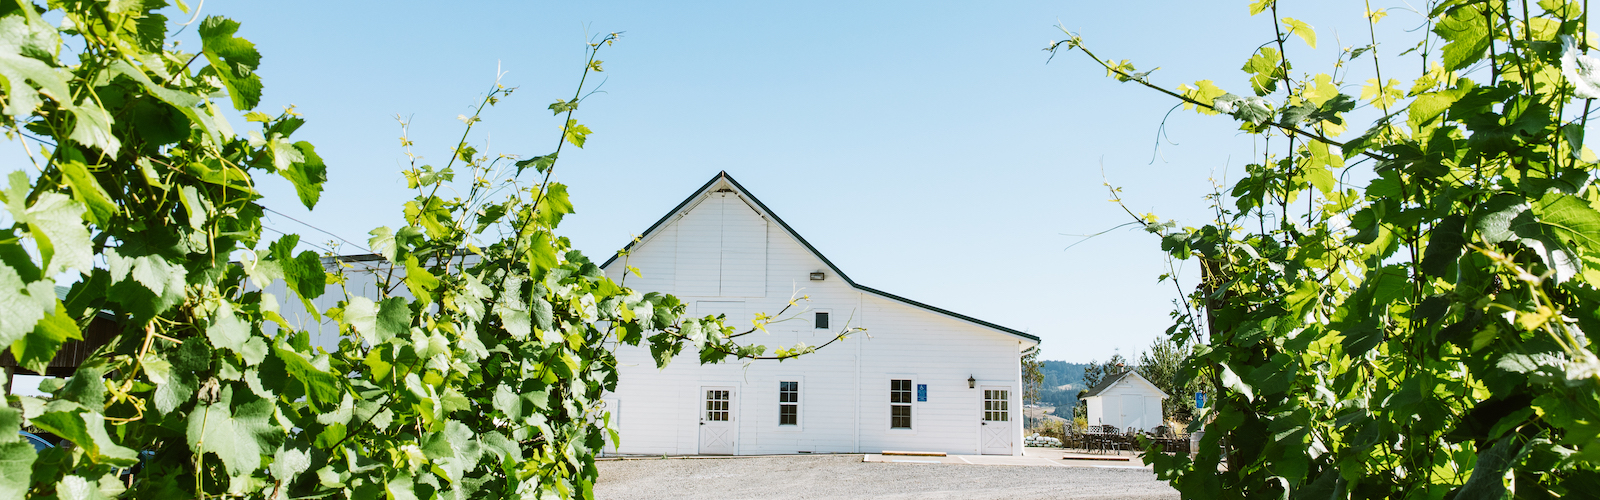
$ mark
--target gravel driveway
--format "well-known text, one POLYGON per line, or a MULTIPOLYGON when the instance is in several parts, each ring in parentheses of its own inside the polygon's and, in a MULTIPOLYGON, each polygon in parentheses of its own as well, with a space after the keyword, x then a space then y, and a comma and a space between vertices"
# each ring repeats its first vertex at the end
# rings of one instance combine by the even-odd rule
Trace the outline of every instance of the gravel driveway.
POLYGON ((710 459, 669 459, 602 461, 598 463, 600 477, 595 492, 596 499, 822 499, 845 498, 917 499, 1047 499, 1066 498, 1179 499, 1177 492, 1146 469, 1120 469, 1085 467, 1047 467, 889 463, 863 463, 861 454, 710 459))

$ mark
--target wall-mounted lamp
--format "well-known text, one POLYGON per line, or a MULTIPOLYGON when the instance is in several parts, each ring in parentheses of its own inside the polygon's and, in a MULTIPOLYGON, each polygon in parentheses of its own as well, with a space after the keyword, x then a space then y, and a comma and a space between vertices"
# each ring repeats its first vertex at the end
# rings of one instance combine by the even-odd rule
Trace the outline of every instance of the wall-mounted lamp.
POLYGON ((976 380, 973 376, 969 376, 968 382, 969 384, 969 388, 975 388, 975 384, 976 380))
POLYGON ((813 281, 820 281, 825 279, 825 273, 818 271, 820 272, 813 272, 809 273, 809 279, 813 281))

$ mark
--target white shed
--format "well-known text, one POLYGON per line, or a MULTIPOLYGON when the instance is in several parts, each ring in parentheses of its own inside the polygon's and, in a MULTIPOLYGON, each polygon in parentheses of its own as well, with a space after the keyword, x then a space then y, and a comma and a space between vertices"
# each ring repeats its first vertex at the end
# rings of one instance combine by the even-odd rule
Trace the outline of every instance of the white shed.
POLYGON ((729 324, 746 324, 758 312, 777 314, 796 292, 811 297, 800 320, 772 324, 744 340, 765 346, 820 345, 844 328, 861 325, 869 331, 794 360, 700 365, 696 353, 686 351, 664 369, 657 369, 647 347, 621 346, 617 351, 620 383, 606 399, 620 430, 620 446, 608 446, 608 452, 648 455, 839 453, 875 453, 885 450, 936 451, 958 454, 1022 454, 1020 354, 1040 341, 1034 336, 855 283, 726 173, 721 172, 645 231, 624 259, 614 258, 601 266, 607 274, 638 291, 672 293, 684 301, 693 315, 727 314, 729 324), (643 276, 626 276, 626 265, 639 269, 643 276))
POLYGON ((1089 425, 1112 425, 1120 429, 1135 428, 1148 431, 1164 424, 1162 401, 1170 396, 1131 369, 1120 374, 1107 376, 1084 396, 1087 406, 1087 420, 1089 425))

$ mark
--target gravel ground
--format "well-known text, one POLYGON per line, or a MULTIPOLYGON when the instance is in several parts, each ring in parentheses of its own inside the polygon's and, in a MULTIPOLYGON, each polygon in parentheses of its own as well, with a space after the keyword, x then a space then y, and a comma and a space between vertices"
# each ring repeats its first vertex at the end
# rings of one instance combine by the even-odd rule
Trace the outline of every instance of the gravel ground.
POLYGON ((598 463, 600 477, 595 492, 596 499, 818 499, 853 498, 906 499, 982 499, 1055 498, 1177 499, 1180 494, 1145 469, 1117 469, 1082 467, 1049 467, 886 463, 863 463, 861 454, 713 459, 666 459, 603 461, 598 463))

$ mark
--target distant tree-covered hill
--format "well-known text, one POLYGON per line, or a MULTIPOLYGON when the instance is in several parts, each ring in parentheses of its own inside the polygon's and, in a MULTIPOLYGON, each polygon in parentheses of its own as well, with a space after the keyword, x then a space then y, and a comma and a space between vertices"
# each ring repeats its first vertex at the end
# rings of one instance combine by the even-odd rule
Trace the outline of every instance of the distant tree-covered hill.
POLYGON ((1040 391, 1040 402, 1045 405, 1058 407, 1054 414, 1062 416, 1070 416, 1072 407, 1077 404, 1077 394, 1081 391, 1088 388, 1084 386, 1083 379, 1084 370, 1089 364, 1047 360, 1042 362, 1041 370, 1043 378, 1043 382, 1040 391))

